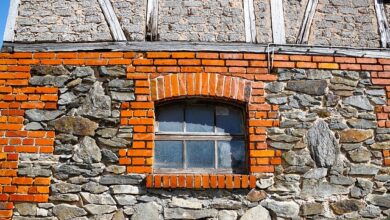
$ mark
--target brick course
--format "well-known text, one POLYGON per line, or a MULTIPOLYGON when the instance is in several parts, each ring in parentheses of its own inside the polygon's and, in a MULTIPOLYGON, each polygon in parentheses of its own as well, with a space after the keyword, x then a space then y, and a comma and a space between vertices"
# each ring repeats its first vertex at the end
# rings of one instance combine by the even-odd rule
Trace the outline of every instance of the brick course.
MULTIPOLYGON (((7 218, 12 216, 13 202, 48 202, 50 178, 44 177, 33 178, 18 176, 17 169, 18 157, 19 153, 44 154, 53 154, 55 134, 53 131, 25 131, 23 123, 25 110, 32 109, 43 109, 52 110, 57 109, 58 89, 53 87, 32 87, 28 85, 31 65, 115 65, 119 64, 127 66, 127 79, 135 80, 135 91, 136 101, 122 103, 121 125, 134 125, 133 145, 119 151, 119 164, 126 165, 128 173, 143 173, 148 174, 146 186, 157 188, 244 188, 253 187, 256 173, 274 172, 275 166, 282 163, 280 150, 273 149, 267 145, 265 128, 279 126, 277 105, 269 105, 264 98, 264 83, 277 80, 277 76, 268 70, 267 55, 250 53, 160 52, 137 53, 131 52, 101 52, 49 53, 0 53, 0 60, 0 183, 0 217, 7 218), (155 102, 183 97, 183 96, 204 97, 214 99, 223 99, 239 103, 247 107, 247 123, 249 163, 249 175, 153 175, 154 117, 155 102)), ((275 55, 272 68, 309 68, 371 71, 372 83, 387 90, 388 105, 376 107, 378 126, 390 128, 390 72, 390 59, 317 56, 275 55)), ((390 165, 389 151, 383 149, 384 165, 390 165)))

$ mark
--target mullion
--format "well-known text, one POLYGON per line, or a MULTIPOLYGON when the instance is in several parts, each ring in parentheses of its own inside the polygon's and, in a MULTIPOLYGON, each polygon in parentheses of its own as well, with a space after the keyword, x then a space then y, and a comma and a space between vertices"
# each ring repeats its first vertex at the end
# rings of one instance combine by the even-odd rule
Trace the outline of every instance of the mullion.
POLYGON ((183 169, 187 169, 187 145, 186 140, 181 141, 183 142, 183 169))
MULTIPOLYGON (((182 140, 183 146, 183 169, 186 170, 187 168, 187 148, 186 144, 187 144, 186 140, 182 140)), ((185 104, 183 108, 183 133, 186 133, 187 126, 186 119, 186 114, 187 104, 185 104)))
MULTIPOLYGON (((215 169, 218 169, 218 147, 217 140, 214 140, 214 150, 215 154, 214 158, 215 162, 215 169)), ((217 133, 217 127, 216 123, 217 119, 217 105, 214 105, 214 133, 217 133)))
POLYGON ((187 104, 186 104, 183 109, 183 133, 186 133, 187 127, 186 118, 186 114, 187 104))
POLYGON ((213 108, 214 112, 213 110, 214 116, 213 121, 214 119, 213 123, 213 127, 214 133, 217 133, 216 118, 216 106, 212 106, 215 108, 213 108))
POLYGON ((215 169, 218 169, 218 149, 217 140, 214 140, 214 155, 215 153, 214 158, 215 163, 214 165, 215 169))

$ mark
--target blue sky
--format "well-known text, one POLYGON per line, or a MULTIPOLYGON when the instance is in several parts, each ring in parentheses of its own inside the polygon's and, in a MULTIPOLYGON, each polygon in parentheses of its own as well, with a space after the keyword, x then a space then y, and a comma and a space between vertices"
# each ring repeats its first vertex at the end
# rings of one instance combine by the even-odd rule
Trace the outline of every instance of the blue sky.
POLYGON ((3 40, 3 35, 5 26, 8 13, 9 4, 9 0, 0 0, 0 48, 1 48, 3 40))

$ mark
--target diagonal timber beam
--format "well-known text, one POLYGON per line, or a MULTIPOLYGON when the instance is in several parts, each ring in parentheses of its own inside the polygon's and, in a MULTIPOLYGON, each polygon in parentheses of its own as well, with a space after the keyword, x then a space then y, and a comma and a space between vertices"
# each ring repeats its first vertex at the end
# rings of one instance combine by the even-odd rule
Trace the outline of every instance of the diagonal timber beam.
POLYGON ((318 0, 309 0, 307 4, 304 16, 298 36, 296 44, 307 44, 309 39, 310 30, 312 23, 317 7, 318 4, 318 0))
POLYGON ((384 7, 384 1, 382 0, 375 0, 375 8, 378 22, 378 26, 381 38, 381 44, 383 48, 390 47, 390 29, 388 21, 386 17, 386 13, 384 7))
POLYGON ((16 19, 18 15, 18 9, 20 4, 20 0, 11 0, 10 3, 9 12, 8 14, 7 21, 4 34, 3 36, 3 40, 6 42, 14 42, 15 34, 16 19))
POLYGON ((126 37, 121 26, 117 17, 115 13, 111 3, 110 0, 98 0, 111 31, 111 33, 115 41, 127 41, 126 37))

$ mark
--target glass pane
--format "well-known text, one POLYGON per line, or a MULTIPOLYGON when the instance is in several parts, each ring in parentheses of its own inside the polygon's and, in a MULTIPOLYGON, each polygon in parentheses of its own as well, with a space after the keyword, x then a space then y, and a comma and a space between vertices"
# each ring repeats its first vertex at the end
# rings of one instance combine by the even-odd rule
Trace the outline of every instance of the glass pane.
POLYGON ((240 168, 245 168, 245 148, 244 141, 218 141, 218 167, 221 168, 231 168, 235 169, 240 168))
POLYGON ((217 106, 216 109, 216 120, 217 132, 220 133, 241 134, 243 133, 243 125, 242 114, 240 110, 221 106, 217 106))
POLYGON ((189 132, 212 132, 215 130, 213 129, 214 123, 214 108, 209 106, 188 106, 186 109, 186 131, 189 132))
POLYGON ((159 108, 157 114, 158 127, 158 131, 165 132, 178 132, 183 131, 184 113, 183 107, 176 105, 172 106, 159 108))
POLYGON ((215 153, 214 146, 214 142, 212 141, 187 141, 186 143, 187 163, 187 167, 190 168, 214 168, 215 153))
POLYGON ((182 141, 155 141, 154 158, 154 167, 157 168, 183 168, 183 152, 182 141))

